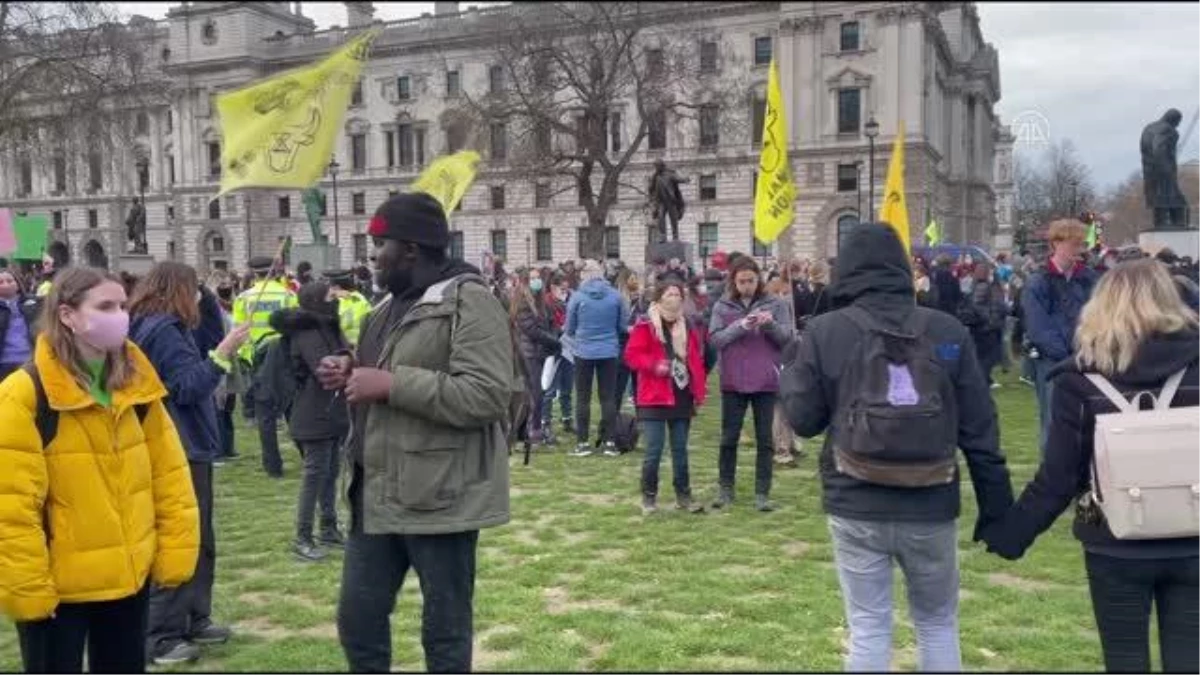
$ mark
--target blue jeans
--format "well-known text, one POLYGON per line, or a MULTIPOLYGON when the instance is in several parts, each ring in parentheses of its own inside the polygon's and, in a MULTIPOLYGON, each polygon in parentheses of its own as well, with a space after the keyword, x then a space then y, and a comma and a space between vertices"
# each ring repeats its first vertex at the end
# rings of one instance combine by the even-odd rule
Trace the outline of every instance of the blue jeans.
POLYGON ((1048 380, 1048 375, 1055 362, 1045 358, 1031 359, 1033 365, 1035 393, 1038 405, 1040 429, 1039 440, 1039 448, 1043 458, 1045 455, 1045 449, 1048 438, 1048 434, 1051 412, 1052 383, 1048 380))
POLYGON ((849 628, 850 648, 845 666, 847 671, 888 671, 891 665, 893 625, 893 563, 898 563, 905 577, 909 607, 918 646, 918 672, 949 672, 962 670, 958 630, 959 569, 957 559, 957 529, 955 520, 935 522, 902 522, 866 521, 830 516, 829 527, 834 546, 835 559, 849 628))
POLYGON ((646 447, 642 470, 642 496, 653 498, 657 496, 659 481, 659 470, 668 432, 670 436, 674 490, 677 498, 691 498, 687 443, 690 427, 690 419, 676 419, 674 420, 643 420, 641 424, 646 443, 646 447))
POLYGON ((543 430, 550 430, 552 422, 553 402, 557 396, 560 404, 560 412, 562 420, 569 422, 573 420, 572 410, 574 379, 574 364, 564 358, 560 358, 560 362, 550 387, 544 392, 543 399, 542 414, 543 430))

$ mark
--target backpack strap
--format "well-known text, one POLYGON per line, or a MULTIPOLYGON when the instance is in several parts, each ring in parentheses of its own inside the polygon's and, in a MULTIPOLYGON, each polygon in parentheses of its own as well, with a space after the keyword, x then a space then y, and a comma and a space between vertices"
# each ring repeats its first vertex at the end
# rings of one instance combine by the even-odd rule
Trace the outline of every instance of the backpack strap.
POLYGON ((1111 382, 1098 373, 1086 373, 1085 376, 1118 410, 1124 413, 1137 412, 1138 408, 1137 405, 1129 400, 1114 387, 1111 382))
POLYGON ((34 387, 36 403, 35 416, 35 424, 38 430, 43 446, 43 452, 50 445, 57 433, 58 417, 58 412, 51 407, 39 372, 35 364, 31 362, 26 364, 21 367, 30 377, 34 387))
MULTIPOLYGON (((30 376, 34 388, 36 401, 35 422, 43 447, 43 452, 49 446, 56 436, 58 426, 59 412, 50 406, 42 380, 35 364, 27 363, 20 368, 30 376)), ((140 425, 144 423, 150 411, 151 403, 134 404, 134 409, 140 425)))
POLYGON ((1187 367, 1174 374, 1167 380, 1156 401, 1156 410, 1162 410, 1169 409, 1186 373, 1187 367))
MULTIPOLYGON (((845 309, 845 316, 866 332, 884 332, 895 336, 894 331, 881 327, 873 316, 865 309, 857 305, 851 305, 845 309)), ((930 314, 920 311, 917 307, 906 319, 904 329, 912 333, 906 337, 917 337, 925 333, 929 322, 930 314)))
POLYGON ((876 325, 873 318, 866 310, 856 305, 851 305, 845 309, 844 315, 865 332, 871 332, 877 329, 876 325))

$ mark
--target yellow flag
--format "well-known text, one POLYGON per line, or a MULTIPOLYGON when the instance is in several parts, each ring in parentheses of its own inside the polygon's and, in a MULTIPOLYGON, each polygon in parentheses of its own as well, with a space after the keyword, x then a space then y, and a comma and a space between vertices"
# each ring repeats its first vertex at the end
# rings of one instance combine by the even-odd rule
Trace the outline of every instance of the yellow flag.
POLYGON ((904 184, 904 124, 900 122, 889 165, 884 197, 879 213, 879 220, 893 227, 907 252, 911 250, 910 234, 904 184))
POLYGON ((317 183, 325 172, 353 90, 357 83, 371 43, 379 33, 372 30, 358 36, 324 60, 314 65, 290 71, 217 97, 216 102, 223 138, 221 157, 222 170, 220 195, 244 187, 289 188, 305 189, 317 183))
POLYGON ((465 150, 451 155, 440 157, 430 164, 410 186, 411 191, 430 194, 440 202, 447 217, 456 208, 475 178, 480 157, 476 151, 465 150))
POLYGON ((927 245, 931 247, 936 246, 940 243, 941 239, 940 227, 935 220, 931 219, 924 232, 927 245))
POLYGON ((796 190, 791 171, 788 155, 788 137, 783 99, 776 64, 773 58, 770 64, 766 108, 764 117, 762 145, 755 195, 754 237, 763 243, 772 243, 792 223, 796 190))

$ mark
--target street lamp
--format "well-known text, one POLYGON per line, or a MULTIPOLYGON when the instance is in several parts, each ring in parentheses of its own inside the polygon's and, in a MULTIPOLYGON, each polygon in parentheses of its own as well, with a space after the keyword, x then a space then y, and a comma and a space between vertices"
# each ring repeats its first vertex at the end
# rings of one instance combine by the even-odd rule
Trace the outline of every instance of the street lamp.
POLYGON ((863 166, 863 162, 860 160, 856 160, 855 164, 856 172, 856 179, 857 199, 856 212, 858 221, 862 223, 862 197, 861 170, 863 166))
MULTIPOLYGON (((149 166, 149 158, 142 154, 135 163, 138 169, 138 179, 140 198, 140 204, 142 209, 142 213, 146 214, 146 207, 145 192, 149 178, 148 168, 149 166)), ((143 219, 141 224, 134 224, 138 229, 134 230, 137 236, 134 241, 134 249, 136 253, 144 253, 142 237, 146 234, 140 229, 145 222, 145 217, 143 214, 143 219)))
POLYGON ((68 253, 67 260, 67 264, 70 264, 73 256, 70 236, 69 223, 69 208, 63 208, 63 228, 65 241, 68 253))
POLYGON ((869 185, 868 208, 869 218, 874 218, 874 211, 873 204, 875 189, 875 173, 874 169, 875 153, 874 139, 879 135, 879 124, 872 115, 865 125, 864 130, 869 142, 869 185))
POLYGON ((1070 217, 1078 217, 1078 208, 1077 195, 1078 181, 1072 180, 1070 184, 1072 191, 1072 195, 1070 217))
POLYGON ((339 218, 337 180, 338 170, 340 166, 336 158, 332 158, 327 168, 332 179, 333 200, 334 220, 334 245, 337 246, 340 242, 340 223, 339 218))

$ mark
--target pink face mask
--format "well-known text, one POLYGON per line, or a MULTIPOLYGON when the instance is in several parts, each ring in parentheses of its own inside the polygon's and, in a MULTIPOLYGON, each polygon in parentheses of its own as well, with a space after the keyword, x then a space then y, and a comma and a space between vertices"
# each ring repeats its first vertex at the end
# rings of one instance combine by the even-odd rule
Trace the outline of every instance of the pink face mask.
POLYGON ((122 347, 127 337, 130 323, 129 314, 122 311, 114 312, 82 311, 87 323, 86 328, 76 332, 77 336, 95 348, 104 351, 114 351, 122 347))

